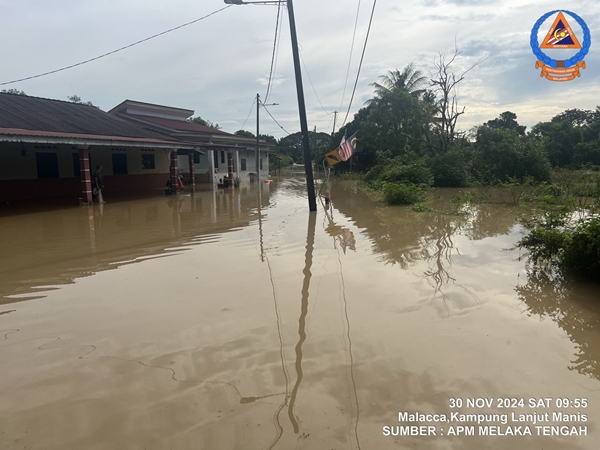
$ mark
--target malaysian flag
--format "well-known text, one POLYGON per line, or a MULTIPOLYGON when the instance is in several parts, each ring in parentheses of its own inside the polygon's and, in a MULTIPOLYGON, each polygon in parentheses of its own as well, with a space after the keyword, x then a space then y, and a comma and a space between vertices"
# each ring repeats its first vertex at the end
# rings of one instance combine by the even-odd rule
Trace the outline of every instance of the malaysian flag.
POLYGON ((340 157, 341 161, 347 161, 353 154, 356 150, 356 143, 357 139, 356 134, 355 132, 350 138, 346 139, 345 135, 340 144, 339 150, 338 150, 340 157))

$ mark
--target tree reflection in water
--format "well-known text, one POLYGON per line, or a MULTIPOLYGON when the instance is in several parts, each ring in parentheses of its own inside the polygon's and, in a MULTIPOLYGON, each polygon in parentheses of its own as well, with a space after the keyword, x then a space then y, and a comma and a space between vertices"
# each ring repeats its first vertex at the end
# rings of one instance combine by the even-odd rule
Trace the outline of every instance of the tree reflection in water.
POLYGON ((542 320, 548 317, 554 321, 566 332, 570 339, 577 347, 578 351, 569 369, 573 370, 600 381, 600 307, 597 296, 598 285, 586 285, 552 272, 546 269, 528 268, 528 282, 515 288, 519 298, 527 307, 526 312, 531 316, 538 315, 542 320))
POLYGON ((479 303, 479 299, 474 293, 464 286, 457 282, 456 278, 452 276, 451 271, 453 260, 453 253, 460 255, 459 249, 454 245, 453 238, 454 234, 459 232, 466 224, 461 221, 451 220, 446 216, 439 215, 436 219, 438 226, 432 236, 432 240, 427 243, 426 251, 429 255, 426 259, 430 268, 424 272, 424 278, 427 282, 434 290, 430 300, 435 300, 436 297, 441 296, 444 308, 449 315, 450 313, 447 302, 452 300, 446 295, 445 288, 451 283, 463 290, 475 302, 479 303))
POLYGON ((428 267, 419 273, 432 290, 432 294, 418 304, 407 308, 411 310, 420 307, 423 303, 441 300, 440 309, 446 315, 450 314, 449 301, 456 307, 462 309, 478 305, 481 300, 462 282, 453 275, 452 268, 455 258, 461 256, 457 243, 458 236, 471 240, 481 240, 486 238, 508 234, 516 224, 519 216, 524 210, 514 206, 483 204, 456 205, 452 199, 461 191, 454 189, 439 189, 431 193, 433 199, 428 205, 436 212, 415 212, 406 207, 398 206, 390 207, 377 202, 350 182, 337 182, 332 184, 331 195, 337 209, 352 221, 368 235, 373 245, 373 253, 380 255, 380 259, 387 264, 399 265, 403 270, 412 270, 422 261, 426 262, 428 267))

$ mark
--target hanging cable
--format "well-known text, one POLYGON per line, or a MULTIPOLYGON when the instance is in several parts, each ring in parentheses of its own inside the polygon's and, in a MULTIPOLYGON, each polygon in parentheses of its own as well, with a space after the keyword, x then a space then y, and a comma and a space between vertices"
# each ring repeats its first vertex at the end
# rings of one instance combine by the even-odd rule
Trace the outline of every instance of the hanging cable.
POLYGON ((280 25, 281 9, 281 3, 279 3, 278 6, 275 33, 273 48, 271 64, 270 71, 265 98, 265 102, 267 102, 271 91, 271 86, 273 78, 276 53, 278 46, 278 34, 280 25))
POLYGON ((347 70, 345 83, 341 102, 338 110, 341 111, 345 97, 350 70, 353 53, 353 49, 354 47, 357 28, 361 3, 361 0, 359 0, 357 10, 352 40, 350 55, 347 70))
POLYGON ((254 106, 256 102, 256 98, 254 98, 249 112, 241 128, 241 130, 243 130, 245 125, 247 122, 254 109, 254 106))
POLYGON ((320 100, 318 95, 315 89, 310 76, 309 74, 301 52, 299 52, 301 60, 305 70, 305 72, 308 78, 313 91, 321 107, 327 115, 332 115, 332 113, 329 113, 325 108, 320 100))
POLYGON ((356 79, 353 90, 351 98, 345 118, 342 127, 346 124, 346 121, 350 112, 350 111, 355 93, 358 82, 363 61, 367 45, 371 27, 376 5, 377 1, 378 0, 374 0, 368 28, 363 49, 360 61, 356 79))
POLYGON ((106 53, 90 59, 74 64, 58 69, 27 77, 19 79, 1 83, 0 86, 6 85, 28 80, 42 77, 89 63, 132 47, 155 38, 193 24, 210 17, 234 5, 228 5, 207 15, 162 32, 140 40, 128 45, 106 53))
POLYGON ((283 131, 289 135, 291 134, 277 121, 266 107, 262 101, 260 103, 267 112, 271 118, 283 131))

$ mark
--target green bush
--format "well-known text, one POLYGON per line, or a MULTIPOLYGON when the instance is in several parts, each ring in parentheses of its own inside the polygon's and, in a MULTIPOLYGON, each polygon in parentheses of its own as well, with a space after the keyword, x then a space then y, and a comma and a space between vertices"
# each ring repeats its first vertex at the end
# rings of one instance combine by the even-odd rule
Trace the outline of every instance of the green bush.
POLYGON ((455 151, 449 151, 448 153, 434 157, 429 160, 429 166, 434 179, 433 185, 436 187, 466 187, 469 183, 469 175, 466 162, 462 153, 455 151))
POLYGON ((519 246, 529 249, 531 253, 531 257, 534 262, 545 262, 555 265, 569 273, 592 280, 600 281, 600 217, 592 217, 580 220, 574 227, 566 226, 564 220, 555 220, 554 222, 543 220, 529 224, 530 233, 519 242, 519 246))
POLYGON ((386 168, 378 177, 381 182, 397 183, 432 186, 434 179, 430 169, 420 162, 407 165, 397 164, 393 164, 386 168))
POLYGON ((410 205, 424 201, 425 197, 425 192, 423 188, 415 185, 408 185, 389 183, 385 183, 383 186, 383 198, 386 203, 392 205, 410 205))
POLYGON ((561 256, 561 265, 571 272, 590 279, 594 279, 600 281, 600 217, 582 221, 568 237, 565 241, 564 252, 561 256))

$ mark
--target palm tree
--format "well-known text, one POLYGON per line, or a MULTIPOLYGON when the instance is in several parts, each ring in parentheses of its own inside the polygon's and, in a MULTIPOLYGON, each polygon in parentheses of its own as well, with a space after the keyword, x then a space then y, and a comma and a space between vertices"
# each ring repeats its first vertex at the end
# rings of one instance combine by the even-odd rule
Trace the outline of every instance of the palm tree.
POLYGON ((371 86, 375 86, 375 98, 381 98, 387 93, 397 90, 408 93, 417 97, 421 96, 426 90, 424 88, 427 83, 427 79, 420 70, 415 70, 413 63, 409 63, 401 72, 397 69, 389 71, 387 75, 383 75, 379 77, 379 82, 372 83, 371 86))

